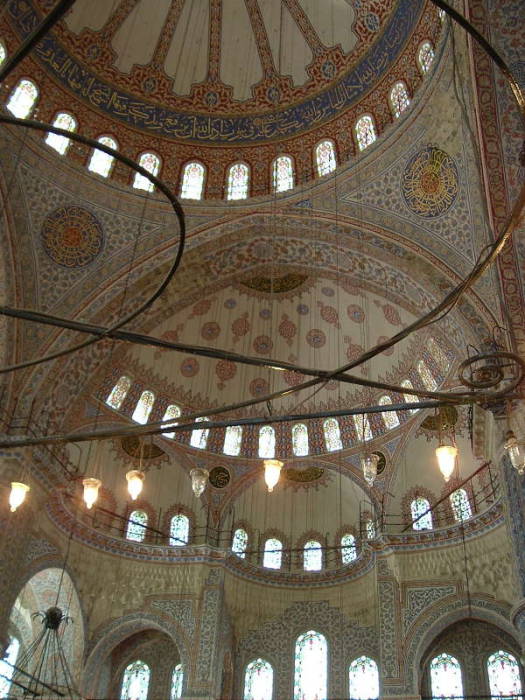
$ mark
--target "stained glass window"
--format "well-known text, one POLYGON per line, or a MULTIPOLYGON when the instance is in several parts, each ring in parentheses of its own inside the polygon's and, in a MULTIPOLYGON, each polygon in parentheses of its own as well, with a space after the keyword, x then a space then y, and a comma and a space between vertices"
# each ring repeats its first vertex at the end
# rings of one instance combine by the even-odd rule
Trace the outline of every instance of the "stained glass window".
POLYGON ((265 568, 280 569, 282 561, 282 542, 275 538, 271 538, 266 540, 264 548, 263 565, 265 568))
MULTIPOLYGON (((148 172, 155 176, 158 175, 160 168, 160 158, 154 154, 149 152, 145 152, 140 155, 138 164, 148 172)), ((134 178, 133 185, 134 188, 144 190, 151 193, 154 189, 154 185, 144 176, 139 173, 136 173, 134 178)))
POLYGON ((106 404, 118 411, 121 406, 131 386, 131 379, 126 376, 121 376, 111 391, 106 400, 106 404))
MULTIPOLYGON (((191 434, 190 443, 191 446, 200 449, 205 449, 207 444, 207 440, 209 435, 209 429, 194 429, 191 434)), ((202 422, 209 421, 209 418, 205 417, 197 418, 195 422, 202 422)))
POLYGON ((407 89, 405 83, 401 81, 395 83, 390 92, 390 101, 393 114, 396 119, 410 106, 410 101, 407 89))
POLYGON ((305 456, 309 454, 308 432, 307 425, 300 423, 294 425, 292 428, 292 444, 293 454, 296 456, 305 456))
POLYGON ((248 198, 249 174, 249 169, 247 165, 243 163, 235 163, 228 169, 227 190, 227 200, 240 200, 248 198))
POLYGON ((259 439, 258 456, 261 458, 271 459, 275 457, 275 443, 276 441, 274 429, 270 426, 262 426, 259 431, 259 439))
POLYGON ((247 665, 245 673, 244 696, 244 700, 272 700, 273 692, 273 669, 270 663, 260 658, 251 662, 247 665))
POLYGON ((189 541, 189 518, 182 514, 177 514, 171 518, 170 525, 170 533, 169 544, 173 546, 181 546, 187 544, 189 541))
POLYGON ((450 362, 447 356, 441 347, 438 343, 434 338, 430 338, 429 343, 429 350, 442 372, 446 373, 450 367, 450 362))
POLYGON ((135 510, 130 513, 126 533, 126 539, 134 541, 141 542, 145 539, 146 529, 148 518, 147 514, 143 511, 139 510, 135 510))
POLYGON ((464 489, 458 489, 449 496, 454 518, 458 523, 469 519, 472 515, 472 511, 468 495, 464 489))
POLYGON ((246 555, 246 551, 248 542, 248 535, 246 531, 242 528, 237 528, 234 533, 232 544, 232 551, 239 557, 244 559, 246 555))
POLYGON ((323 176, 333 172, 336 168, 336 159, 335 148, 333 142, 329 140, 325 140, 318 144, 315 151, 317 167, 319 176, 323 176))
POLYGON ((147 700, 149 682, 150 678, 150 670, 147 664, 140 660, 137 660, 126 667, 123 678, 120 700, 147 700))
POLYGON ((337 419, 333 418, 328 418, 323 422, 323 427, 326 449, 330 452, 343 449, 341 438, 340 429, 337 419))
POLYGON ((490 691, 493 698, 508 698, 516 696, 521 696, 522 688, 519 665, 515 657, 511 654, 502 650, 499 650, 490 656, 487 661, 487 669, 489 681, 490 691))
POLYGON ((154 393, 148 390, 142 392, 132 416, 132 420, 140 424, 146 424, 153 406, 155 399, 154 393))
POLYGON ((184 677, 182 665, 179 664, 173 669, 171 688, 170 700, 176 700, 182 696, 183 682, 183 677, 184 677))
POLYGON ((349 690, 350 700, 369 700, 379 698, 379 674, 377 665, 375 661, 369 657, 362 656, 352 661, 349 667, 349 690))
POLYGON ((422 497, 418 497, 411 502, 411 514, 413 522, 413 530, 431 530, 433 526, 432 518, 432 514, 430 511, 430 504, 428 500, 422 497))
POLYGON ((4 45, 1 41, 0 44, 0 65, 4 62, 7 56, 7 53, 4 45))
POLYGON ((303 555, 304 569, 308 571, 321 571, 323 561, 321 543, 310 539, 304 546, 303 555))
MULTIPOLYGON (((165 412, 162 421, 180 417, 181 413, 181 408, 177 405, 173 404, 168 406, 165 412)), ((175 437, 175 432, 165 432, 162 436, 172 439, 175 437)), ((176 421, 169 425, 177 425, 176 421)))
POLYGON ((368 418, 366 414, 352 416, 353 418, 358 438, 361 441, 366 441, 371 440, 373 436, 368 418))
MULTIPOLYGON (((69 138, 49 132, 45 139, 46 143, 60 154, 63 155, 67 152, 71 141, 69 138)), ((76 120, 70 113, 62 112, 57 114, 53 122, 53 126, 72 132, 76 130, 77 126, 76 120)))
POLYGON ((445 700, 456 696, 463 697, 463 690, 462 677, 460 664, 456 658, 446 653, 442 653, 436 657, 431 661, 430 668, 431 691, 432 695, 435 700, 441 699, 445 700))
POLYGON ((31 113, 38 97, 38 89, 32 81, 25 79, 21 79, 12 92, 7 103, 6 107, 15 117, 23 119, 28 117, 31 113))
MULTIPOLYGON (((387 429, 392 429, 398 427, 400 423, 398 417, 397 412, 393 411, 385 411, 381 414, 387 429)), ((379 401, 379 405, 385 406, 387 405, 391 405, 392 401, 389 396, 383 395, 379 401)))
POLYGON ((418 54, 418 61, 420 68, 423 73, 427 73, 432 65, 434 58, 434 51, 433 47, 431 43, 426 41, 421 44, 418 54))
POLYGON ((437 388, 437 384, 435 379, 427 365, 424 360, 420 360, 417 365, 417 370, 422 380, 424 387, 430 391, 435 391, 437 388))
POLYGON ((445 21, 444 20, 446 16, 446 11, 440 8, 438 10, 438 14, 441 21, 445 21))
MULTIPOLYGON (((91 156, 88 166, 89 170, 102 176, 103 177, 108 177, 113 165, 114 157, 101 150, 94 149, 91 156)), ((103 136, 97 139, 98 142, 115 150, 118 150, 118 145, 115 140, 107 136, 103 136)))
POLYGON ((242 426, 227 426, 225 433, 225 437, 223 450, 224 454, 232 456, 237 456, 240 454, 242 442, 242 435, 243 431, 242 426))
POLYGON ((363 115, 356 123, 355 130, 358 146, 361 151, 371 145, 377 139, 373 118, 369 115, 363 115))
POLYGON ((13 667, 17 659, 20 647, 20 643, 17 638, 12 637, 4 655, 4 660, 0 660, 0 698, 4 698, 8 695, 11 685, 11 680, 15 669, 13 667))
POLYGON ((276 192, 283 192, 292 189, 294 186, 294 181, 293 164, 292 159, 288 156, 280 156, 273 161, 272 172, 272 177, 273 187, 276 192))
POLYGON ((377 535, 376 530, 376 528, 373 519, 369 519, 365 521, 365 526, 366 538, 369 539, 375 539, 377 535))
POLYGON ((183 171, 181 193, 181 197, 183 198, 199 200, 202 198, 205 173, 205 167, 200 163, 195 161, 185 164, 183 171))
POLYGON ((348 533, 343 535, 341 539, 341 560, 344 565, 351 563, 357 559, 357 550, 355 536, 352 534, 348 533))
POLYGON ((297 637, 295 648, 294 700, 326 700, 327 696, 327 642, 323 635, 315 631, 309 631, 297 637))
MULTIPOLYGON (((416 395, 404 393, 403 395, 406 403, 414 403, 419 401, 419 399, 416 395)), ((406 379, 401 382, 401 387, 412 389, 414 388, 412 382, 406 379)), ((415 413, 420 409, 410 409, 410 413, 415 413)))

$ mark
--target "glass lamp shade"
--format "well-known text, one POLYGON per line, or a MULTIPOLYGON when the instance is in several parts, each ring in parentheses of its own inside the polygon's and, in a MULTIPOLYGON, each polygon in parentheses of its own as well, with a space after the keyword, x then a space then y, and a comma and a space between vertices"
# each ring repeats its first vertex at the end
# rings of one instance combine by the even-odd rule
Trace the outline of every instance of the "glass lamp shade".
POLYGON ((19 482, 11 482, 11 490, 10 494, 9 499, 10 508, 11 512, 15 512, 20 505, 24 502, 27 492, 29 492, 30 488, 29 486, 23 483, 19 482))
POLYGON ((365 480, 371 488, 372 487, 377 476, 377 471, 379 460, 379 455, 372 453, 361 458, 363 474, 365 480))
POLYGON ((525 472, 525 459, 522 453, 517 439, 513 431, 508 431, 506 434, 506 439, 504 445, 504 447, 508 454, 512 465, 518 472, 522 476, 525 472))
POLYGON ((136 500, 143 488, 143 484, 145 476, 143 472, 138 470, 131 470, 126 473, 126 477, 128 484, 128 491, 132 499, 132 500, 136 500))
POLYGON ((284 462, 274 459, 265 459, 264 462, 264 466, 265 472, 264 476, 266 484, 268 488, 268 492, 271 493, 278 482, 280 477, 280 473, 284 462))
POLYGON ((98 492, 100 487, 102 483, 100 479, 89 477, 83 479, 82 483, 84 488, 83 494, 83 498, 85 502, 88 509, 91 509, 93 505, 98 499, 98 492))
POLYGON ((448 482, 455 468, 455 462, 458 452, 457 446, 449 445, 441 445, 435 450, 439 468, 444 478, 445 482, 448 482))
POLYGON ((205 490, 207 485, 209 473, 207 469, 201 468, 195 468, 190 471, 190 475, 192 483, 192 488, 195 496, 200 497, 205 490))

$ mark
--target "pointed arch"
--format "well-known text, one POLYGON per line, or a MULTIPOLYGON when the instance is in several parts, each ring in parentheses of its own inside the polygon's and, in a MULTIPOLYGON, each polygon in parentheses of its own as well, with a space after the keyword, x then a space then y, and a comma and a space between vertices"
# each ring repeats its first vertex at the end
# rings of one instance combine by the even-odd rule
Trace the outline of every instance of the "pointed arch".
MULTIPOLYGON (((110 174, 114 165, 115 158, 101 150, 93 149, 91 157, 88 166, 88 170, 97 174, 106 179, 110 174)), ((115 139, 109 136, 100 136, 97 140, 98 142, 115 150, 118 150, 118 144, 115 139)))
POLYGON ((329 174, 335 170, 337 166, 335 146, 334 142, 328 138, 318 143, 315 149, 315 158, 318 175, 321 177, 329 174))
POLYGON ((39 96, 39 91, 37 86, 32 80, 24 78, 19 81, 10 95, 6 105, 7 109, 16 117, 21 119, 28 118, 32 112, 39 96))
POLYGON ((487 660, 486 665, 489 682, 491 696, 495 698, 500 698, 508 696, 522 697, 522 685, 519 665, 517 659, 511 654, 503 650, 499 650, 490 655, 487 660))
POLYGON ((246 667, 244 678, 244 700, 272 700, 273 694, 273 667, 269 662, 261 658, 250 661, 246 667))
MULTIPOLYGON (((154 176, 159 174, 161 166, 161 158, 154 153, 150 152, 143 152, 139 157, 138 164, 148 172, 154 176)), ((133 182, 133 187, 136 189, 140 189, 149 192, 154 192, 154 185, 144 176, 139 173, 136 173, 133 182)))
MULTIPOLYGON (((55 150, 61 155, 65 155, 72 141, 67 137, 48 132, 45 139, 46 144, 55 150)), ((77 121, 73 115, 67 112, 60 112, 57 113, 53 122, 53 126, 72 132, 76 131, 78 126, 77 121)))
POLYGON ((250 169, 246 163, 238 162, 233 164, 228 168, 227 181, 227 200, 242 200, 247 198, 249 191, 250 169))
POLYGON ((380 692, 379 685, 379 670, 376 662, 371 658, 367 656, 362 656, 353 660, 349 666, 349 694, 350 700, 374 700, 379 697, 380 692))
POLYGON ((458 660, 454 657, 446 653, 442 653, 432 659, 430 663, 430 671, 431 691, 433 696, 437 698, 442 698, 458 696, 463 697, 463 686, 461 666, 458 660))
POLYGON ((205 168, 203 164, 197 161, 190 161, 184 165, 182 173, 182 181, 180 194, 181 198, 198 200, 202 199, 205 179, 205 168))
POLYGON ((140 660, 136 660, 128 665, 124 671, 121 688, 120 700, 147 700, 149 683, 151 674, 149 666, 144 662, 140 660))

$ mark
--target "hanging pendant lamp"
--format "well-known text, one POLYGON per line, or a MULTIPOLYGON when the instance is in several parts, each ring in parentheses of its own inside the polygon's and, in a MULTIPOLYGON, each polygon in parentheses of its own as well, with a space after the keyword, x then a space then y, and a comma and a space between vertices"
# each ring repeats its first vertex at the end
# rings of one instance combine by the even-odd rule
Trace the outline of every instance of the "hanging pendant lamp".
POLYGON ((264 466, 265 472, 264 476, 266 484, 268 488, 268 492, 271 493, 279 481, 280 475, 281 470, 283 466, 283 462, 279 460, 275 459, 264 459, 264 466))
POLYGON ((454 470, 458 451, 457 447, 451 444, 443 444, 438 446, 435 451, 439 468, 444 478, 445 482, 448 482, 454 470))
POLYGON ((521 475, 525 474, 525 457, 521 449, 518 441, 513 431, 509 429, 505 436, 504 448, 507 452, 513 468, 521 475))
POLYGON ((374 483, 377 476, 378 465, 379 461, 379 455, 372 453, 362 457, 361 461, 364 479, 371 488, 374 483))
POLYGON ((91 509, 95 502, 97 501, 99 489, 102 484, 101 480, 97 478, 91 477, 87 477, 82 480, 83 488, 83 498, 88 509, 91 509))
POLYGON ((10 508, 11 512, 15 512, 19 506, 23 503, 26 497, 26 494, 30 491, 30 487, 24 483, 20 482, 11 482, 11 490, 10 494, 9 499, 10 508))
POLYGON ((195 468, 191 470, 190 475, 192 483, 192 488, 195 496, 200 497, 205 490, 207 485, 209 473, 207 469, 201 468, 195 468))

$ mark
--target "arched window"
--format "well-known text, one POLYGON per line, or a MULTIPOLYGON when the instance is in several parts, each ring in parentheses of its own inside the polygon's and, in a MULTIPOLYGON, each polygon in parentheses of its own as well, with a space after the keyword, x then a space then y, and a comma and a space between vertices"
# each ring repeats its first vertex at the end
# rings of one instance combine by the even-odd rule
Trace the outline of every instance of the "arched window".
MULTIPOLYGON (((178 418, 181 414, 181 408, 177 405, 173 404, 168 406, 165 412, 162 420, 165 421, 174 418, 178 418)), ((161 434, 165 437, 172 439, 175 437, 175 432, 165 432, 161 434)), ((177 425, 177 422, 173 422, 173 423, 169 425, 177 425)))
POLYGON ((348 533, 343 535, 341 539, 341 560, 343 565, 349 564, 357 559, 357 549, 355 537, 353 534, 348 533))
POLYGON ((373 437, 368 417, 365 413, 360 415, 354 415, 353 418, 358 438, 361 441, 367 441, 372 439, 373 437))
POLYGON ((430 510, 430 503, 426 498, 418 497, 411 502, 411 514, 413 522, 413 529, 418 531, 421 530, 431 530, 433 526, 432 518, 432 514, 430 510))
POLYGON ((111 391, 106 400, 106 404, 115 409, 115 410, 119 410, 131 386, 131 379, 126 376, 121 376, 111 391))
POLYGON ((320 571, 322 568, 323 561, 321 544, 314 540, 310 540, 305 543, 303 551, 303 559, 304 569, 307 571, 320 571))
POLYGON ((7 52, 4 44, 2 43, 4 42, 0 42, 0 65, 4 62, 7 56, 7 52))
POLYGON ((292 448, 294 456, 305 456, 309 454, 308 430, 305 424, 300 423, 294 425, 292 428, 292 448))
POLYGON ((283 192, 292 189, 294 186, 294 176, 292 159, 288 156, 280 156, 274 160, 272 167, 272 177, 273 189, 277 192, 283 192))
MULTIPOLYGON (((69 138, 49 132, 45 139, 46 143, 60 154, 64 155, 67 151, 70 145, 71 140, 69 138)), ((53 126, 72 132, 76 131, 77 127, 76 119, 70 114, 66 112, 59 112, 56 116, 53 122, 53 126)))
POLYGON ((373 520, 368 518, 365 522, 365 528, 366 538, 370 540, 376 538, 377 534, 375 524, 373 520))
MULTIPOLYGON (((145 152, 140 155, 138 164, 148 172, 154 176, 157 176, 160 170, 160 158, 154 154, 149 152, 145 152)), ((139 173, 136 173, 134 178, 133 185, 134 188, 144 190, 151 193, 154 189, 154 185, 144 176, 139 173)))
POLYGON ((182 666, 179 662, 175 667, 172 674, 171 691, 170 696, 170 700, 176 700, 182 696, 183 682, 184 675, 182 666))
POLYGON ((244 692, 244 700, 272 700, 273 694, 273 669, 270 663, 260 658, 258 658, 247 665, 245 673, 244 692))
POLYGON ((355 123, 355 132, 359 150, 362 151, 373 143, 377 139, 373 117, 369 115, 364 115, 355 123))
POLYGON ((395 83, 390 92, 390 102, 393 115, 395 118, 399 118, 402 113, 409 107, 410 101, 407 89, 404 81, 400 81, 395 83))
POLYGON ((445 373, 449 370, 450 366, 450 362, 447 356, 441 347, 435 339, 432 336, 429 340, 429 351, 435 360, 437 364, 443 373, 445 373))
POLYGON ((469 499, 467 493, 464 489, 459 489, 450 494, 449 498, 453 513, 456 522, 462 522, 469 519, 472 515, 472 511, 469 499))
POLYGON ((200 200, 202 198, 205 174, 205 169, 203 165, 196 161, 186 163, 183 170, 181 190, 181 198, 200 200))
POLYGON ((135 510, 130 513, 127 526, 126 534, 126 538, 131 541, 142 542, 145 538, 148 519, 146 512, 139 510, 135 510))
MULTIPOLYGON (((207 440, 209 435, 209 429, 193 429, 191 435, 190 442, 190 446, 200 449, 205 449, 207 444, 207 440)), ((205 417, 200 417, 195 420, 195 422, 204 422, 209 421, 209 418, 205 417)))
POLYGON ((169 544, 173 546, 182 546, 189 543, 189 518, 183 514, 177 514, 171 518, 170 525, 170 533, 169 544))
POLYGON ((242 435, 243 431, 242 426, 230 426, 226 427, 223 451, 225 455, 236 456, 240 455, 242 440, 242 435))
POLYGON ((365 700, 379 698, 379 674, 378 667, 375 661, 368 656, 362 656, 352 661, 349 667, 349 692, 350 700, 365 700))
POLYGON ((16 663, 20 647, 20 643, 17 638, 12 637, 4 655, 4 659, 0 660, 0 698, 5 698, 9 693, 11 685, 11 681, 14 671, 13 665, 16 663))
POLYGON ((259 433, 259 437, 258 456, 261 458, 271 459, 275 457, 275 443, 276 441, 274 429, 270 426, 261 426, 259 433))
POLYGON ((499 650, 491 655, 487 661, 487 671, 489 680, 490 692, 493 698, 500 698, 512 696, 521 696, 522 692, 522 686, 519 667, 517 660, 513 655, 505 651, 499 650))
MULTIPOLYGON (((398 417, 397 412, 393 411, 385 411, 381 414, 387 429, 392 429, 398 427, 400 423, 398 417)), ((389 396, 385 395, 379 399, 379 405, 385 406, 393 404, 389 396)))
POLYGON ((430 676, 432 696, 437 699, 463 696, 463 689, 461 669, 460 664, 456 658, 446 653, 442 653, 433 659, 430 664, 430 676))
POLYGON ((30 80, 22 79, 17 84, 15 88, 12 92, 6 105, 7 109, 16 117, 21 119, 29 117, 33 109, 39 94, 38 89, 34 83, 30 80))
POLYGON ((440 8, 438 10, 438 15, 441 21, 444 21, 446 16, 446 11, 440 8))
MULTIPOLYGON (((89 170, 102 176, 103 177, 108 177, 113 166, 114 161, 114 157, 101 150, 94 149, 91 156, 88 166, 89 170)), ((97 139, 98 142, 115 150, 118 150, 118 144, 114 139, 108 136, 102 136, 97 139)))
MULTIPOLYGON (((406 392, 403 396, 406 403, 414 403, 419 401, 419 397, 415 395, 411 394, 406 394, 406 392)), ((412 389, 414 388, 412 382, 408 379, 406 379, 401 382, 401 387, 412 389)), ((410 409, 410 413, 415 413, 420 409, 410 409)))
POLYGON ((331 452, 334 451, 341 450, 343 447, 341 439, 340 428, 337 419, 333 418, 328 418, 323 422, 323 427, 326 449, 331 452))
POLYGON ((318 144, 315 150, 316 163, 319 176, 324 176, 334 171, 337 167, 335 149, 333 142, 329 140, 325 140, 318 144))
POLYGON ((436 391, 437 387, 437 383, 435 379, 427 365, 424 360, 420 360, 417 365, 417 370, 426 389, 430 391, 436 391))
POLYGON ((234 533, 232 541, 232 552, 241 558, 245 559, 248 540, 248 535, 246 531, 242 528, 237 528, 234 533))
POLYGON ((227 185, 227 200, 240 200, 248 198, 249 178, 249 167, 243 162, 232 164, 228 170, 227 185))
POLYGON ((281 541, 275 538, 270 538, 266 540, 264 547, 263 564, 264 568, 280 569, 282 561, 282 545, 281 541))
POLYGON ((418 64, 422 73, 424 74, 428 72, 433 62, 435 54, 433 47, 431 43, 426 41, 421 44, 418 54, 418 64))
POLYGON ((140 660, 137 660, 126 667, 123 678, 120 699, 123 700, 147 700, 149 682, 150 678, 150 670, 147 664, 140 660))
POLYGON ((132 420, 140 424, 146 424, 153 406, 155 399, 154 393, 148 390, 142 392, 132 416, 132 420))
POLYGON ((297 638, 295 646, 294 700, 325 700, 327 696, 327 642, 323 635, 315 631, 308 631, 297 638))

